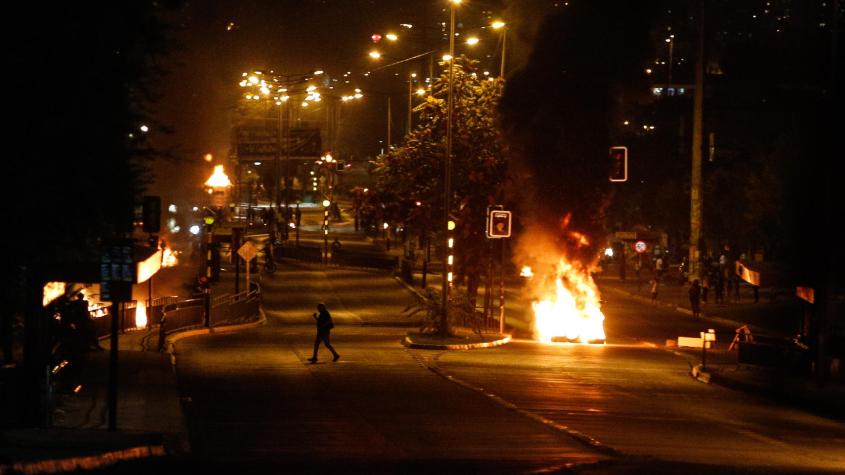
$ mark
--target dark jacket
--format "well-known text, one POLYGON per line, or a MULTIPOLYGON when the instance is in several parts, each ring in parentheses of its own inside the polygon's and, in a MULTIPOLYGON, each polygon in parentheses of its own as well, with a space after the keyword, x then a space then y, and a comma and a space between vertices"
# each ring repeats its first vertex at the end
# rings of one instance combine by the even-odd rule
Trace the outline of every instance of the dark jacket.
POLYGON ((318 332, 323 333, 329 332, 334 326, 332 318, 328 310, 325 310, 315 314, 316 323, 318 332))

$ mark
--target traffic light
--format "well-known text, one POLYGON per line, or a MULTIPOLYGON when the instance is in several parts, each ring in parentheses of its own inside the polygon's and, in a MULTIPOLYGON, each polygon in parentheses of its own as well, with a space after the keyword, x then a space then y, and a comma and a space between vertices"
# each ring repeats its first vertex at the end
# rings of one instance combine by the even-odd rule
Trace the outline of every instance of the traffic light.
POLYGON ((488 238, 507 238, 511 236, 511 212, 502 210, 491 210, 489 216, 487 234, 488 238))
POLYGON ((611 182, 626 182, 628 178, 628 154, 627 147, 621 146, 610 147, 609 154, 611 163, 610 166, 610 176, 609 178, 611 182))
POLYGON ((144 232, 153 234, 160 232, 161 210, 161 198, 158 196, 143 196, 142 213, 142 217, 143 223, 142 228, 144 232))

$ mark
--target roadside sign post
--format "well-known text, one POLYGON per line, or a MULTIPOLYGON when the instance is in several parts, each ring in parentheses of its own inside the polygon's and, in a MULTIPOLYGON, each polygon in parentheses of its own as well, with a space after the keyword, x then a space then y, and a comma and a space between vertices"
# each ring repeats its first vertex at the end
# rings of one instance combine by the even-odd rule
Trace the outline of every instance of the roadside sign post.
POLYGON ((112 302, 110 337, 110 354, 108 396, 108 430, 114 432, 117 428, 118 359, 118 321, 122 319, 123 303, 132 300, 132 289, 135 278, 135 265, 133 253, 133 241, 129 239, 117 239, 107 243, 101 254, 100 265, 100 272, 101 300, 112 302))
POLYGON ((246 287, 248 293, 250 289, 250 263, 253 258, 257 255, 257 249, 254 244, 250 241, 246 241, 237 251, 238 255, 243 258, 246 262, 246 287))
POLYGON ((489 239, 500 239, 500 269, 499 302, 499 332, 504 334, 505 308, 505 293, 504 280, 505 250, 504 239, 511 237, 512 219, 512 212, 504 210, 502 205, 488 207, 487 220, 487 230, 486 234, 489 239))

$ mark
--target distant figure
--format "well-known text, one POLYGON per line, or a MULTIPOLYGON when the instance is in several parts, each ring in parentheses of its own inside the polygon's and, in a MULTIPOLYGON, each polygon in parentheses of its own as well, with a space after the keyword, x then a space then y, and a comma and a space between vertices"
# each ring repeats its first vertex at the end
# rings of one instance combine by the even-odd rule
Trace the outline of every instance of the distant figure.
POLYGON ((664 265, 664 261, 662 257, 658 256, 655 262, 655 267, 656 277, 659 282, 662 278, 665 270, 664 265))
POLYGON ((297 228, 299 228, 301 224, 301 220, 302 214, 299 203, 296 203, 295 212, 295 224, 297 228))
POLYGON ((338 239, 339 238, 335 238, 331 246, 332 253, 335 253, 339 251, 342 247, 342 245, 338 239))
POLYGON ((316 322, 317 330, 316 338, 314 343, 313 356, 307 360, 312 363, 316 363, 318 354, 319 344, 323 343, 333 355, 333 361, 337 361, 340 357, 330 343, 330 332, 334 325, 330 314, 326 307, 322 302, 317 305, 317 312, 312 315, 316 322))
POLYGON ((688 292, 689 297, 694 320, 697 320, 700 316, 700 309, 701 287, 698 279, 694 279, 688 292))
POLYGON ((715 303, 720 304, 724 304, 724 296, 725 284, 723 276, 721 271, 715 272, 715 280, 713 281, 713 285, 715 293, 715 303))
POLYGON ((76 326, 85 348, 91 350, 105 350, 99 343, 93 323, 88 310, 88 302, 82 292, 76 293, 76 299, 69 304, 69 313, 72 315, 71 320, 76 326))
POLYGON ((651 298, 652 302, 657 300, 658 290, 658 280, 656 277, 650 280, 650 288, 651 298))

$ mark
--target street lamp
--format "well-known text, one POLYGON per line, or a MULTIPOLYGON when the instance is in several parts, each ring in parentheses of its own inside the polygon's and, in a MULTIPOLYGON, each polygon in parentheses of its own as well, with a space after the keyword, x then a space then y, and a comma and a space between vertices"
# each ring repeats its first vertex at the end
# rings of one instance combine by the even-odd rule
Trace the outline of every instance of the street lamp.
POLYGON ((500 69, 500 77, 504 78, 505 73, 506 55, 507 24, 500 20, 492 22, 491 27, 495 30, 502 29, 502 51, 500 69))
POLYGON ((667 94, 669 88, 672 88, 672 81, 673 59, 673 52, 674 38, 674 34, 670 34, 665 40, 669 47, 669 59, 667 71, 667 94))
POLYGON ((449 62, 447 105, 447 118, 446 151, 444 173, 444 195, 443 228, 445 240, 442 279, 442 306, 440 332, 443 337, 447 336, 448 327, 449 276, 446 271, 446 256, 449 246, 449 231, 451 192, 452 133, 453 97, 454 69, 454 60, 455 52, 454 48, 456 7, 460 4, 462 0, 450 0, 450 11, 449 62))
MULTIPOLYGON (((279 192, 280 173, 279 169, 280 162, 284 155, 284 185, 285 189, 284 198, 285 209, 283 226, 285 239, 287 239, 290 215, 289 211, 290 195, 290 163, 289 137, 291 117, 291 111, 290 100, 293 95, 304 96, 301 107, 306 107, 312 102, 320 102, 322 98, 316 86, 310 85, 304 89, 292 90, 292 86, 303 85, 317 76, 323 75, 325 71, 318 69, 310 72, 295 74, 278 74, 273 71, 266 73, 262 71, 254 71, 250 73, 243 73, 239 85, 244 88, 248 88, 245 98, 249 101, 257 101, 263 99, 269 100, 277 106, 285 105, 284 114, 280 106, 278 113, 278 123, 274 172, 273 201, 275 208, 274 217, 278 216, 281 205, 282 198, 279 192)), ((273 234, 276 230, 274 225, 273 234)))

